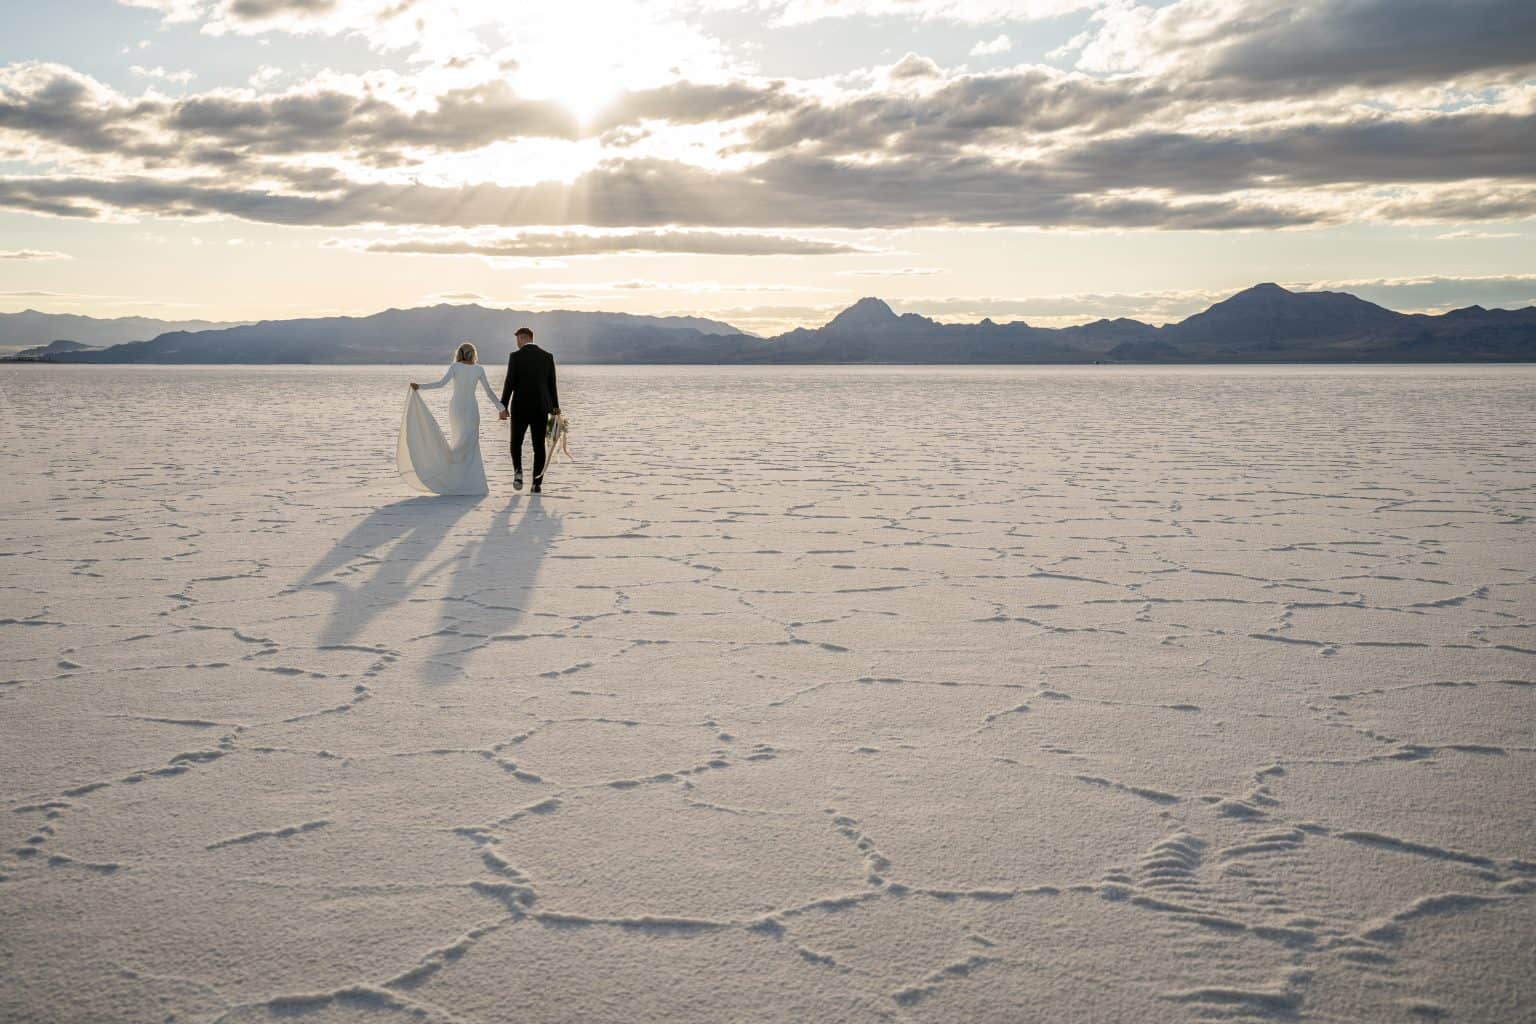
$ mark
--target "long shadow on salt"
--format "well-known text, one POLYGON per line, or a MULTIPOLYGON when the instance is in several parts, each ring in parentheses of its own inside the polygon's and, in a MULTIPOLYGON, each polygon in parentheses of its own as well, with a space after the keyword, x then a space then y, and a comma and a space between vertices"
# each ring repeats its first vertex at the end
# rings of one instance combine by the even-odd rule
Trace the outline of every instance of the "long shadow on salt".
POLYGON ((432 637, 437 640, 427 660, 454 661, 456 655, 516 628, 536 594, 535 585, 546 556, 561 531, 560 517, 549 513, 538 499, 516 495, 480 526, 473 513, 485 510, 495 501, 484 497, 415 497, 378 508, 361 520, 297 581, 295 588, 320 587, 333 596, 333 605, 317 635, 317 646, 381 642, 392 649, 411 637, 398 635, 402 626, 415 638, 432 637), (386 629, 382 621, 409 603, 437 603, 436 620, 413 613, 386 629))
POLYGON ((425 597, 439 601, 438 645, 432 659, 479 647, 487 640, 513 632, 537 599, 537 584, 543 563, 561 530, 560 516, 550 513, 539 500, 518 495, 494 515, 484 532, 467 531, 455 547, 422 583, 431 582, 434 593, 425 597))

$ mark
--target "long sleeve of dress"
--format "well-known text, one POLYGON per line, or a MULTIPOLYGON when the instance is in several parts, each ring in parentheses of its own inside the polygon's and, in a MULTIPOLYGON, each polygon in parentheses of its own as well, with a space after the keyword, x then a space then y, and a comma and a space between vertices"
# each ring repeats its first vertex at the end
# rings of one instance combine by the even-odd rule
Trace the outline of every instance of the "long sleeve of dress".
POLYGON ((477 372, 478 380, 488 398, 500 411, 505 411, 506 407, 505 403, 498 400, 489 383, 488 377, 483 367, 477 367, 477 372))
POLYGON ((431 390, 441 388, 451 379, 453 371, 452 364, 440 379, 432 383, 421 383, 418 388, 425 390, 431 390))

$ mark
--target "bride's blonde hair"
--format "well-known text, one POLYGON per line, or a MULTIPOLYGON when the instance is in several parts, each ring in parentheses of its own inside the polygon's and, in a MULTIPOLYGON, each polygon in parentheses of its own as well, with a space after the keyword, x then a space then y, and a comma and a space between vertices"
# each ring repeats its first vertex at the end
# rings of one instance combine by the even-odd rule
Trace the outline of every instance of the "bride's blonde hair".
POLYGON ((477 351, 474 345, 469 342, 464 342, 457 348, 455 359, 457 362, 461 362, 473 364, 477 362, 477 351))

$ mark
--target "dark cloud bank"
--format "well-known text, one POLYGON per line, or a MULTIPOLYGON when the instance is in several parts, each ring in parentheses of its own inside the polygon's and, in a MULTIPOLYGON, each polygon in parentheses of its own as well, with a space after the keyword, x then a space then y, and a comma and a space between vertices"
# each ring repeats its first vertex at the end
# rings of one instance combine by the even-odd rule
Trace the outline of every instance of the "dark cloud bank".
MULTIPOLYGON (((861 94, 818 96, 785 81, 685 82, 623 94, 588 125, 555 103, 521 96, 503 80, 485 81, 426 97, 338 79, 276 94, 223 90, 177 98, 122 95, 65 66, 32 63, 0 69, 0 144, 41 146, 55 157, 53 171, 0 177, 0 208, 56 216, 230 217, 273 224, 319 226, 698 228, 696 253, 831 253, 841 248, 807 240, 775 247, 718 229, 894 228, 933 225, 1229 230, 1301 227, 1345 222, 1508 220, 1536 215, 1536 108, 1514 91, 1499 105, 1449 99, 1442 109, 1407 109, 1380 99, 1392 90, 1455 83, 1464 90, 1515 86, 1536 74, 1536 4, 1506 0, 1328 0, 1306 5, 1250 0, 1218 8, 1186 0, 1168 7, 1139 43, 1148 66, 1176 57, 1159 72, 1096 76, 1037 66, 980 74, 948 74, 929 61, 908 57, 861 94), (413 181, 410 168, 436 155, 469 153, 508 139, 603 139, 612 156, 569 183, 446 185, 413 181), (753 158, 729 171, 634 154, 624 143, 676 125, 720 125, 723 155, 753 158), (392 171, 386 184, 364 178, 361 167, 392 171)), ((251 19, 330 13, 327 0, 233 0, 224 16, 251 19)), ((384 244, 380 251, 499 254, 474 241, 384 244)), ((633 251, 570 238, 568 251, 633 251)), ((681 251, 657 234, 649 251, 681 251)))

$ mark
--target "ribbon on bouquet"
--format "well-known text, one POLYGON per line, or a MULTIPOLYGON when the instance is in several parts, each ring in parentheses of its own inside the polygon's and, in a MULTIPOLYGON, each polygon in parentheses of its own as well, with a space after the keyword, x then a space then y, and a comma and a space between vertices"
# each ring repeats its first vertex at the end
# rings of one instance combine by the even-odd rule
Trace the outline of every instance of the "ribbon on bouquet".
POLYGON ((569 422, 563 414, 554 413, 549 416, 547 431, 548 440, 547 445, 547 459, 552 462, 554 455, 558 452, 563 453, 567 459, 575 461, 568 447, 569 422))

